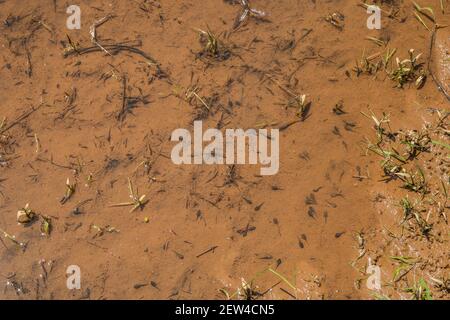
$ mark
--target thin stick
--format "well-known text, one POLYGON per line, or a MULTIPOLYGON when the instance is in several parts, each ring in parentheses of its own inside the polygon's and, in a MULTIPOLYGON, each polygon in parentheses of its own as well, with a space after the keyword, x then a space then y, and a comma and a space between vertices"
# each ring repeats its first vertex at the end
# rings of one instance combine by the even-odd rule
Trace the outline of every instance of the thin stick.
MULTIPOLYGON (((103 48, 115 52, 123 51, 127 51, 140 55, 153 64, 158 65, 160 64, 152 57, 141 50, 137 48, 126 45, 120 44, 105 44, 104 43, 103 48)), ((94 52, 103 51, 102 49, 97 46, 91 46, 93 47, 80 48, 65 53, 64 56, 65 57, 76 54, 78 54, 82 55, 88 53, 94 52)))
POLYGON ((25 112, 14 121, 10 124, 4 128, 0 131, 0 134, 4 134, 4 133, 18 124, 27 118, 36 111, 43 105, 41 103, 37 108, 31 107, 31 109, 25 112))
POLYGON ((276 271, 271 268, 268 269, 268 270, 277 276, 293 289, 295 291, 297 291, 297 288, 288 281, 284 276, 280 274, 276 271))
POLYGON ((105 49, 97 40, 96 28, 100 26, 106 22, 114 17, 113 15, 108 15, 96 21, 90 27, 91 42, 96 45, 103 51, 111 56, 112 56, 110 52, 105 49))
POLYGON ((122 106, 121 110, 117 116, 117 119, 121 121, 123 121, 125 118, 126 113, 127 109, 127 104, 128 104, 127 100, 128 98, 126 94, 127 77, 124 74, 122 82, 123 86, 122 99, 122 106))
POLYGON ((214 249, 218 248, 218 246, 214 246, 209 249, 203 252, 196 256, 198 258, 210 252, 216 250, 214 249))

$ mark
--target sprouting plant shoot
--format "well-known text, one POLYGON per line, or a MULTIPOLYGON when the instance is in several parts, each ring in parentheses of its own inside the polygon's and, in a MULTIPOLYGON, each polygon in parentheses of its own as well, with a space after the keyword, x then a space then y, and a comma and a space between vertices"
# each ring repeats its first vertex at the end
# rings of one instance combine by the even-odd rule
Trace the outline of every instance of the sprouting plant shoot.
POLYGON ((411 299, 416 300, 431 300, 433 299, 431 291, 428 285, 424 279, 420 278, 418 282, 414 283, 414 285, 413 286, 406 289, 404 290, 407 292, 411 294, 411 299))
POLYGON ((403 187, 408 190, 415 192, 424 194, 428 192, 428 186, 423 171, 419 168, 421 167, 417 167, 417 172, 408 171, 404 170, 400 172, 395 173, 396 176, 402 180, 404 184, 403 187))
POLYGON ((413 1, 414 9, 415 9, 414 14, 415 18, 429 31, 431 32, 431 30, 422 18, 422 16, 423 16, 430 20, 436 25, 435 15, 433 9, 430 7, 421 7, 420 5, 413 1))
POLYGON ((430 147, 431 139, 427 132, 420 132, 412 130, 405 133, 403 133, 403 138, 400 142, 406 146, 406 154, 408 157, 408 159, 413 159, 417 157, 420 153, 428 151, 430 147))
POLYGON ((200 43, 204 49, 197 55, 200 57, 205 57, 214 58, 218 60, 224 60, 228 59, 231 55, 231 53, 225 46, 211 30, 207 27, 207 31, 196 28, 193 29, 198 32, 200 36, 200 43))
POLYGON ((338 12, 334 12, 330 14, 329 14, 325 17, 325 21, 326 21, 335 27, 339 30, 342 30, 344 27, 344 15, 338 12))
POLYGON ((404 214, 404 218, 403 221, 405 221, 409 219, 413 214, 415 210, 415 208, 413 204, 411 202, 408 197, 405 197, 400 200, 400 205, 402 208, 404 214))
POLYGON ((261 295, 257 290, 257 288, 254 284, 253 281, 247 282, 243 277, 241 280, 242 283, 241 288, 238 289, 238 294, 245 300, 254 300, 261 295))
POLYGON ((383 136, 388 135, 390 134, 391 130, 390 125, 389 127, 390 119, 390 115, 383 112, 382 117, 381 119, 378 119, 373 112, 369 109, 370 113, 370 115, 365 114, 367 113, 361 112, 361 114, 362 114, 369 119, 373 120, 374 124, 374 127, 376 131, 378 140, 378 144, 382 142, 383 140, 383 136))
POLYGON ((200 40, 204 46, 205 51, 209 53, 214 56, 218 53, 219 49, 219 41, 212 31, 211 31, 208 26, 207 31, 206 31, 199 29, 195 29, 200 33, 201 39, 202 40, 200 40))
POLYGON ((42 220, 40 228, 41 234, 44 236, 49 236, 52 230, 52 225, 51 218, 43 215, 41 215, 42 220))
POLYGON ((192 85, 186 89, 180 86, 176 85, 172 89, 174 95, 179 98, 185 101, 191 105, 195 107, 197 106, 197 103, 201 103, 201 105, 205 107, 208 111, 210 108, 203 97, 199 94, 201 88, 200 87, 196 85, 192 85))
POLYGON ((394 271, 393 276, 393 282, 397 282, 413 269, 418 261, 415 259, 411 257, 405 256, 391 256, 390 259, 394 262, 398 264, 398 265, 394 271))
POLYGON ((309 108, 310 104, 310 102, 308 102, 306 98, 307 98, 306 94, 303 94, 299 95, 291 95, 291 97, 288 101, 287 103, 287 107, 293 107, 297 109, 297 116, 301 118, 302 121, 305 120, 308 115, 309 108))
POLYGON ((400 60, 399 58, 396 58, 397 67, 392 71, 390 75, 391 79, 397 82, 397 87, 402 88, 406 83, 411 82, 415 82, 416 86, 421 87, 425 80, 425 74, 421 67, 421 63, 418 62, 422 54, 414 55, 414 49, 409 49, 409 59, 400 60))
POLYGON ((203 98, 198 94, 199 90, 200 90, 199 87, 195 86, 192 86, 187 89, 185 93, 185 99, 187 102, 191 104, 193 98, 197 99, 206 109, 210 110, 210 108, 203 98))
POLYGON ((73 195, 75 192, 76 187, 76 183, 71 184, 69 178, 67 178, 66 183, 66 190, 64 195, 61 199, 60 202, 61 204, 65 204, 73 195))
POLYGON ((131 213, 132 212, 139 208, 140 209, 142 210, 147 202, 148 202, 148 200, 144 200, 146 196, 146 195, 139 196, 136 189, 136 192, 134 191, 132 183, 130 178, 128 178, 128 182, 129 196, 130 197, 132 201, 128 202, 125 202, 111 205, 111 207, 117 207, 132 206, 132 207, 129 212, 131 213))
POLYGON ((92 224, 89 228, 95 231, 93 238, 101 237, 105 232, 112 233, 119 233, 120 231, 121 230, 117 230, 115 227, 109 226, 101 227, 94 224, 92 224))

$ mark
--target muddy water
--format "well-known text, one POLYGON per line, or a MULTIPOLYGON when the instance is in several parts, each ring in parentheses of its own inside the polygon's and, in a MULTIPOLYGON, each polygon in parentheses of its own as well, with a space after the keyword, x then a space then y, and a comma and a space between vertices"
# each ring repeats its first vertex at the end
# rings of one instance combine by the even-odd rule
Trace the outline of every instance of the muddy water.
MULTIPOLYGON (((391 114, 393 126, 420 125, 427 106, 449 107, 431 80, 419 91, 413 86, 397 89, 385 74, 356 77, 352 69, 364 51, 371 54, 382 50, 366 36, 389 38, 399 57, 406 58, 410 48, 426 53, 429 46, 429 33, 411 16, 409 6, 400 7, 400 19, 383 18, 381 31, 366 28, 367 12, 353 1, 318 2, 314 1, 251 1, 253 7, 266 11, 268 21, 249 20, 237 30, 230 32, 241 7, 221 1, 187 1, 155 2, 96 1, 95 5, 82 3, 82 30, 66 30, 65 25, 67 14, 62 2, 33 2, 26 8, 19 0, 0 3, 0 20, 10 19, 11 23, 1 26, 0 83, 0 116, 12 120, 41 104, 41 108, 7 131, 11 147, 3 151, 0 172, 0 228, 28 243, 25 253, 7 241, 0 248, 1 276, 13 275, 28 290, 21 298, 148 298, 167 299, 224 298, 218 290, 224 288, 232 294, 244 281, 252 282, 263 293, 280 280, 267 269, 271 268, 284 275, 297 290, 282 281, 262 298, 339 299, 372 298, 363 281, 360 289, 354 284, 363 279, 367 256, 357 268, 350 264, 360 255, 356 234, 362 232, 373 234, 372 244, 382 238, 379 211, 372 202, 377 190, 386 188, 379 180, 379 158, 366 154, 365 137, 373 135, 372 123, 360 113, 369 107, 378 114, 385 111, 391 114), (194 119, 202 118, 205 128, 238 128, 279 127, 298 118, 296 108, 286 107, 290 97, 285 88, 290 92, 307 95, 312 107, 305 120, 291 125, 280 132, 280 169, 278 175, 261 177, 258 168, 251 166, 197 165, 175 166, 169 158, 173 145, 169 140, 171 132, 178 128, 191 128, 194 119), (137 54, 121 52, 111 56, 100 51, 63 58, 62 40, 67 46, 67 36, 80 48, 90 47, 89 24, 110 13, 117 16, 97 29, 98 40, 107 43, 141 40, 141 50, 150 54, 160 63, 162 74, 137 54), (231 57, 223 62, 199 59, 200 44, 194 28, 206 29, 208 25, 232 51, 231 57), (26 228, 16 223, 16 211, 27 203, 36 211, 52 217, 53 229, 50 236, 41 236, 39 221, 26 228), (129 207, 110 207, 114 204, 129 201, 127 178, 150 200, 143 209, 129 213, 129 207), (66 288, 65 273, 68 265, 78 265, 82 271, 82 290, 70 291, 66 288), (211 107, 208 114, 196 99, 190 104, 183 99, 185 90, 194 86, 211 107), (342 31, 325 21, 325 16, 339 11, 346 19, 342 31), (35 286, 42 271, 37 262, 42 259, 53 262, 44 285, 35 286), (68 177, 77 183, 75 194, 62 206, 59 201, 66 191, 65 181, 68 177), (123 92, 136 103, 123 120, 118 122, 116 115, 123 109, 123 92), (78 203, 92 199, 80 208, 81 214, 70 214, 78 203), (332 111, 338 103, 345 112, 339 115, 332 111), (40 23, 28 16, 31 11, 40 23)), ((11 288, 0 296, 6 299, 18 298, 11 288)))
POLYGON ((449 51, 450 45, 450 34, 449 30, 444 28, 445 29, 438 29, 436 33, 434 46, 433 49, 432 62, 433 60, 432 67, 434 71, 435 69, 437 79, 442 86, 443 90, 450 96, 449 92, 450 90, 450 55, 449 51))

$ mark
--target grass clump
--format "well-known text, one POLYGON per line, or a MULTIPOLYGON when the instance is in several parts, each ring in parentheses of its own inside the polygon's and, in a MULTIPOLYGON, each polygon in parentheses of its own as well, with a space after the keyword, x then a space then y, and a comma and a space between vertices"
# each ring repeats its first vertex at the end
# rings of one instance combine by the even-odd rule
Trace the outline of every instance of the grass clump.
POLYGON ((199 39, 202 49, 197 55, 198 58, 207 58, 212 59, 218 61, 223 61, 229 59, 231 56, 231 52, 208 27, 207 30, 195 29, 199 34, 199 39))
POLYGON ((390 77, 393 81, 397 83, 397 87, 402 88, 406 84, 410 82, 414 82, 418 88, 422 87, 425 81, 426 77, 424 69, 422 68, 423 64, 418 62, 422 54, 414 55, 414 49, 409 49, 409 59, 400 60, 397 56, 396 61, 396 66, 390 73, 390 77))
MULTIPOLYGON (((358 77, 364 74, 373 76, 377 75, 379 71, 384 71, 390 79, 396 83, 396 87, 402 88, 409 83, 414 83, 419 90, 424 84, 426 80, 426 72, 424 67, 424 63, 419 61, 422 55, 422 54, 415 55, 415 50, 411 48, 408 52, 409 58, 401 60, 398 56, 395 60, 395 64, 393 66, 392 59, 397 50, 395 49, 385 48, 383 52, 379 52, 366 57, 365 50, 360 60, 357 60, 353 70, 358 77)), ((376 42, 378 46, 381 43, 376 42)))
POLYGON ((419 281, 415 282, 412 287, 406 288, 405 291, 411 294, 411 299, 414 300, 433 300, 433 297, 430 289, 426 281, 422 278, 420 278, 419 281))

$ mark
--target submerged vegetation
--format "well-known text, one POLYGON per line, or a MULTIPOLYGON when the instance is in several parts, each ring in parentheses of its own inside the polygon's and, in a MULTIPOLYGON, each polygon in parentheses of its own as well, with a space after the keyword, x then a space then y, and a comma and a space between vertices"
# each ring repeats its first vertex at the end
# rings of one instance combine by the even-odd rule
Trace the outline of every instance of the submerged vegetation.
POLYGON ((409 83, 414 83, 417 88, 421 88, 424 84, 426 80, 426 73, 424 67, 424 63, 419 62, 422 54, 415 55, 415 50, 411 48, 408 52, 409 57, 405 59, 395 58, 395 64, 391 61, 398 49, 392 49, 386 48, 383 54, 378 53, 367 57, 364 52, 361 59, 357 61, 353 69, 357 76, 364 74, 375 76, 379 71, 384 71, 392 81, 396 83, 396 87, 402 88, 409 83))
POLYGON ((382 182, 399 181, 398 186, 405 190, 404 195, 394 206, 400 209, 402 216, 398 224, 402 231, 398 236, 391 233, 391 237, 397 247, 396 250, 407 251, 416 254, 415 247, 421 247, 420 241, 427 241, 427 252, 421 252, 421 259, 400 256, 390 258, 397 264, 392 281, 393 288, 410 294, 410 299, 423 300, 429 300, 434 297, 428 283, 432 284, 438 291, 442 291, 444 280, 426 281, 425 276, 430 279, 434 278, 420 270, 427 269, 428 264, 434 263, 424 257, 433 254, 431 248, 435 247, 440 250, 441 243, 445 243, 446 231, 448 221, 445 212, 449 210, 447 187, 450 183, 448 168, 448 163, 450 155, 447 144, 437 139, 448 139, 448 119, 450 115, 448 111, 436 110, 433 124, 427 124, 420 130, 401 130, 395 131, 391 128, 389 115, 385 114, 379 119, 372 111, 370 115, 362 113, 373 121, 377 139, 375 143, 367 140, 367 150, 382 158, 381 167, 383 174, 382 182), (419 273, 423 277, 415 281, 419 273), (433 166, 429 163, 439 163, 433 166))
MULTIPOLYGON (((50 19, 64 12, 62 2, 42 2, 26 15, 8 2, 0 1, 2 44, 1 82, 4 104, 0 117, 0 237, 2 275, 6 284, 0 297, 53 298, 140 298, 308 299, 362 298, 431 300, 449 298, 448 247, 450 116, 441 92, 429 67, 434 38, 449 10, 448 1, 439 1, 439 8, 413 2, 374 0, 356 4, 345 1, 260 1, 240 0, 175 2, 172 6, 152 0, 120 1, 106 9, 86 4, 86 19, 95 19, 88 30, 58 30, 59 21, 50 19), (247 133, 258 127, 270 140, 269 129, 278 129, 282 140, 280 174, 268 178, 241 164, 175 165, 170 155, 172 130, 188 127, 201 119, 211 129, 243 128, 247 133), (59 273, 66 262, 79 259, 96 276, 82 285, 84 290, 68 291, 59 276, 47 277, 57 259, 59 273), (364 23, 371 3, 379 6, 383 16, 383 30, 353 30, 364 23), (365 287, 368 266, 382 266, 382 288, 372 290, 365 287), (355 147, 362 140, 363 155, 355 147), (417 120, 426 123, 417 129, 417 120)), ((268 148, 255 152, 268 162, 268 148)))

